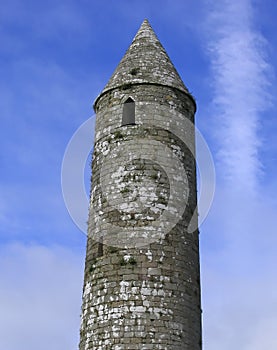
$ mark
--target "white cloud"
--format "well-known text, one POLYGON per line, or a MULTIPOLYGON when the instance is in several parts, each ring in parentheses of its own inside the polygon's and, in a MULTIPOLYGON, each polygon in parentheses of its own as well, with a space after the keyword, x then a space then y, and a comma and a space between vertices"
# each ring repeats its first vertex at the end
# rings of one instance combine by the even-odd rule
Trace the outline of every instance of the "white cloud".
POLYGON ((0 255, 1 259, 1 268, 0 277, 1 281, 0 298, 1 307, 0 324, 0 348, 8 350, 27 349, 55 350, 77 348, 79 337, 79 319, 81 303, 81 295, 83 271, 82 261, 81 257, 64 248, 56 246, 51 248, 47 248, 39 245, 28 246, 20 244, 14 244, 1 247, 0 255))
POLYGON ((250 200, 248 195, 218 186, 213 208, 203 228, 201 238, 202 285, 204 343, 204 350, 219 350, 223 348, 227 350, 239 349, 244 350, 260 350, 265 349, 276 350, 276 338, 273 332, 277 325, 276 307, 277 303, 277 296, 275 292, 277 288, 276 275, 276 253, 277 239, 275 227, 275 214, 277 210, 276 200, 266 193, 257 195, 256 200, 250 200))
POLYGON ((261 174, 269 181, 271 177, 263 173, 263 164, 260 154, 263 144, 261 133, 261 120, 271 103, 270 88, 272 68, 266 56, 267 42, 256 27, 255 9, 251 0, 234 1, 224 0, 209 4, 207 25, 209 56, 212 67, 212 78, 211 85, 213 92, 212 108, 213 112, 213 132, 216 136, 217 160, 217 184, 215 200, 212 210, 202 229, 201 245, 202 249, 202 282, 204 318, 204 350, 231 350, 235 349, 248 350, 276 349, 276 337, 273 330, 277 327, 276 307, 277 303, 276 293, 277 285, 275 278, 276 255, 275 248, 277 244, 275 225, 276 202, 272 195, 277 185, 268 181, 267 188, 261 188, 261 174))
POLYGON ((269 80, 270 66, 265 56, 267 44, 265 38, 254 28, 253 8, 250 0, 236 1, 224 0, 212 6, 208 22, 209 48, 209 56, 211 61, 213 74, 212 87, 214 91, 213 108, 215 115, 214 126, 220 149, 218 153, 219 169, 223 176, 229 179, 231 183, 246 190, 255 191, 262 168, 259 156, 259 151, 261 144, 261 138, 259 134, 259 125, 262 112, 268 108, 270 99, 269 90, 270 81, 269 80))
POLYGON ((221 350, 221 349, 228 350, 238 349, 245 350, 275 350, 277 345, 276 334, 277 321, 275 312, 277 303, 276 296, 274 295, 277 285, 276 281, 269 278, 266 273, 260 277, 259 282, 245 276, 240 278, 230 275, 227 277, 220 274, 213 274, 209 275, 209 271, 205 271, 206 282, 209 287, 208 302, 203 304, 204 310, 204 349, 221 350))

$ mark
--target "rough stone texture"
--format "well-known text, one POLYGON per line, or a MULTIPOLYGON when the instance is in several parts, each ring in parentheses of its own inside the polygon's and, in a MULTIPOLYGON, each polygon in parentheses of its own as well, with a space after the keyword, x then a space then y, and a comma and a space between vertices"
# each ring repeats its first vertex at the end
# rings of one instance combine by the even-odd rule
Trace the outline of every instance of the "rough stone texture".
POLYGON ((147 20, 145 20, 142 24, 132 43, 125 54, 109 81, 100 95, 111 89, 130 84, 139 84, 148 83, 166 85, 177 88, 183 91, 188 92, 187 88, 185 86, 167 54, 147 20))
POLYGON ((80 350, 123 350, 128 349, 201 350, 201 320, 198 230, 188 234, 188 227, 196 206, 196 181, 194 153, 194 124, 195 102, 188 92, 154 33, 148 22, 144 21, 130 48, 122 60, 107 86, 97 99, 95 105, 97 113, 95 141, 92 166, 91 195, 83 299, 80 350), (124 102, 130 97, 135 101, 136 125, 121 126, 124 102))

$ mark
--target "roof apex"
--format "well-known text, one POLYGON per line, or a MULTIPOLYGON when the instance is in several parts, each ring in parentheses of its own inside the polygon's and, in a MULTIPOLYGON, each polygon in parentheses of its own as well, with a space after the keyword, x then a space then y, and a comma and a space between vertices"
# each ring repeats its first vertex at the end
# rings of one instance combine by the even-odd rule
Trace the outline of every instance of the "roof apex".
POLYGON ((148 83, 174 87, 188 94, 188 91, 170 59, 151 26, 148 20, 144 19, 130 46, 121 60, 104 89, 99 97, 107 91, 121 86, 135 84, 143 84, 148 83))

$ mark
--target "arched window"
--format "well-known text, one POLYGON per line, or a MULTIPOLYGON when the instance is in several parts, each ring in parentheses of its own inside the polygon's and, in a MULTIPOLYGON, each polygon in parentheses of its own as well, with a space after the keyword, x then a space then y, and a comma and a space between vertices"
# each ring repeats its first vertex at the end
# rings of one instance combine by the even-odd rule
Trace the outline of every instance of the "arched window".
POLYGON ((124 102, 123 109, 122 122, 122 126, 127 125, 134 125, 135 123, 135 104, 134 100, 130 97, 124 102))

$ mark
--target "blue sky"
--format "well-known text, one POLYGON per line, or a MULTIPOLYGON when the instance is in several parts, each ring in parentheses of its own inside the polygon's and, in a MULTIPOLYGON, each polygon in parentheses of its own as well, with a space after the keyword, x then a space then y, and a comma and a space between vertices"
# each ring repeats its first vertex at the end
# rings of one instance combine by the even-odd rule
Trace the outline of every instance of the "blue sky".
MULTIPOLYGON (((216 2, 207 0, 98 1, 78 0, 58 1, 11 0, 1 4, 0 19, 0 101, 1 117, 0 158, 1 162, 0 185, 0 257, 1 261, 0 316, 0 348, 7 350, 28 349, 76 349, 78 343, 83 271, 86 237, 72 222, 63 201, 61 186, 61 166, 66 146, 76 129, 93 114, 92 103, 107 82, 144 18, 148 18, 184 81, 197 100, 197 125, 204 136, 213 155, 217 174, 215 199, 208 217, 201 228, 201 255, 204 350, 256 350, 277 348, 276 331, 277 325, 276 238, 275 219, 277 210, 276 183, 277 130, 275 97, 277 92, 276 72, 277 52, 276 2, 269 0, 224 0, 216 2)), ((87 184, 90 176, 88 165, 84 176, 87 184)))

